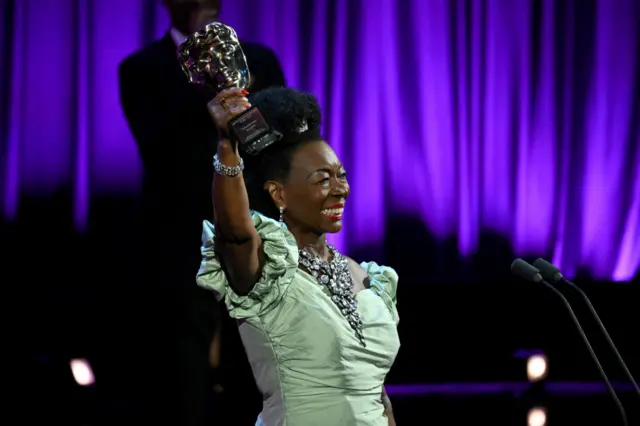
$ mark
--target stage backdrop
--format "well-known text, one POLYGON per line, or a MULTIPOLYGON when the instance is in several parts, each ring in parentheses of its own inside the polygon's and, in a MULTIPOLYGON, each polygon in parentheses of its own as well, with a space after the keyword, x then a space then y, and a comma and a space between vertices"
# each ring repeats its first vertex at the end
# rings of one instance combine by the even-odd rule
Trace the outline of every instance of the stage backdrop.
MULTIPOLYGON (((223 20, 232 25, 243 39, 263 42, 275 49, 283 64, 289 85, 316 93, 324 110, 326 136, 344 160, 353 189, 344 233, 336 242, 346 249, 382 242, 386 219, 391 215, 418 216, 435 238, 456 237, 462 256, 474 252, 481 231, 495 232, 509 239, 517 254, 549 254, 569 274, 586 265, 597 278, 620 280, 632 278, 640 263, 640 100, 639 75, 640 6, 637 0, 313 0, 223 0, 223 20)), ((141 172, 136 150, 119 105, 116 69, 123 58, 165 32, 169 23, 158 0, 5 0, 0 38, 0 114, 2 211, 7 221, 17 218, 20 197, 49 197, 64 187, 73 186, 75 223, 81 231, 86 225, 92 195, 114 193, 130 194, 138 191, 141 172)))

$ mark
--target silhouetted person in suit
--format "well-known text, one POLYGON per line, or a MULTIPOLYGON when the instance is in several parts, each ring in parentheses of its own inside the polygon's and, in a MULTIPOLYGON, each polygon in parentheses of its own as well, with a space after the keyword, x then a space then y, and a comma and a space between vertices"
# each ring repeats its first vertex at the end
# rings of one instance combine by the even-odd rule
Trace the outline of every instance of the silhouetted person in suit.
MULTIPOLYGON (((141 255, 144 266, 140 279, 149 295, 148 303, 140 309, 141 321, 147 321, 149 353, 145 358, 147 373, 143 375, 161 409, 157 416, 166 422, 168 415, 180 417, 165 424, 186 425, 202 425, 206 423, 207 399, 212 387, 211 369, 219 363, 220 322, 217 304, 209 292, 199 289, 194 281, 200 260, 200 237, 202 220, 211 218, 213 210, 210 195, 213 170, 212 164, 218 136, 206 106, 215 94, 207 88, 189 84, 177 61, 176 50, 185 37, 218 18, 220 0, 163 0, 170 15, 172 27, 164 37, 128 57, 120 64, 119 73, 121 103, 130 128, 138 145, 144 170, 140 229, 142 241, 141 255)), ((285 86, 283 71, 273 51, 260 44, 242 43, 252 77, 251 92, 270 86, 285 86)))

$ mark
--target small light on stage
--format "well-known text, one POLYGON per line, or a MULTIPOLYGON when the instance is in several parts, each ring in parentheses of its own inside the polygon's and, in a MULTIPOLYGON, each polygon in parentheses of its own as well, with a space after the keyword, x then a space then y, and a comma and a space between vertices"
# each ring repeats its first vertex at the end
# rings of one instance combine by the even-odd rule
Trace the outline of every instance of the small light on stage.
POLYGON ((70 367, 74 378, 77 384, 81 386, 88 386, 94 384, 95 380, 93 372, 91 367, 89 363, 86 359, 72 359, 70 363, 70 367))
POLYGON ((532 408, 529 412, 527 416, 527 426, 546 426, 547 420, 546 410, 544 408, 536 407, 537 408, 532 408))
POLYGON ((543 355, 538 354, 530 356, 527 361, 527 377, 530 382, 536 382, 544 379, 547 375, 548 365, 547 358, 543 355))

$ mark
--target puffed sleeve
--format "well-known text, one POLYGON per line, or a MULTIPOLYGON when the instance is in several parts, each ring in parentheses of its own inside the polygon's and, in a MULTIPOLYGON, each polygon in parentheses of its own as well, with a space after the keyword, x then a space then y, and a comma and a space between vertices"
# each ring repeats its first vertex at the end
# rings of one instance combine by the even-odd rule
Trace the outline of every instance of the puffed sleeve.
POLYGON ((223 300, 231 317, 240 319, 258 316, 269 311, 281 301, 296 273, 298 266, 298 249, 294 238, 290 232, 279 222, 264 216, 256 212, 251 212, 254 225, 263 242, 263 248, 266 260, 259 279, 251 291, 245 296, 237 295, 230 286, 215 251, 214 241, 215 237, 215 227, 208 221, 203 222, 202 246, 201 250, 202 260, 196 279, 198 285, 215 293, 218 300, 223 300))
POLYGON ((374 262, 364 262, 360 265, 366 271, 370 281, 370 286, 384 301, 397 324, 399 321, 399 316, 396 306, 397 296, 398 275, 394 269, 386 266, 381 266, 374 262))

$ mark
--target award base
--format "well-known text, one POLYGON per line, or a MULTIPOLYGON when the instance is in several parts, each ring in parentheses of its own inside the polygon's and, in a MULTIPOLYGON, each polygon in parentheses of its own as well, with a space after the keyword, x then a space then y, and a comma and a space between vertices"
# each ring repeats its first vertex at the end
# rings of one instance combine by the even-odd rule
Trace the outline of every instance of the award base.
POLYGON ((258 108, 254 106, 233 119, 228 124, 228 129, 230 136, 239 142, 239 148, 243 151, 252 155, 256 155, 265 148, 283 137, 280 133, 271 129, 258 108))

